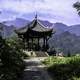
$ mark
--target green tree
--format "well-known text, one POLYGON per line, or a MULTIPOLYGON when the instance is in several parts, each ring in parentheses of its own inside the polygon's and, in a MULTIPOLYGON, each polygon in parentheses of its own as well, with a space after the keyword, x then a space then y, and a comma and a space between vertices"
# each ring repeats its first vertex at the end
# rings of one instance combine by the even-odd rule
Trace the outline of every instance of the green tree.
POLYGON ((75 2, 77 3, 73 4, 73 7, 76 8, 77 11, 80 16, 80 2, 75 2))
POLYGON ((11 43, 9 42, 10 43, 5 42, 7 41, 5 40, 0 37, 0 80, 17 80, 18 77, 24 69, 24 63, 21 55, 22 53, 22 52, 18 45, 17 45, 15 41, 14 40, 13 45, 11 41, 11 43))

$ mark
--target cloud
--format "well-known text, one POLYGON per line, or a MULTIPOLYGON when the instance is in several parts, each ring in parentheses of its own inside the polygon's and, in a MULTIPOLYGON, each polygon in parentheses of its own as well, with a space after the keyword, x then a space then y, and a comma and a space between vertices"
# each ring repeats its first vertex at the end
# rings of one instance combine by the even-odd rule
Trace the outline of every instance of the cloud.
POLYGON ((0 15, 0 19, 12 19, 16 17, 21 17, 29 19, 33 19, 31 18, 34 17, 36 10, 40 19, 46 19, 53 22, 57 21, 65 23, 70 25, 72 24, 76 24, 80 23, 80 19, 79 16, 78 16, 76 11, 73 7, 73 4, 78 0, 0 0, 0 11, 2 11, 2 14, 0 15))
POLYGON ((2 9, 11 10, 16 12, 23 13, 31 12, 35 11, 35 10, 37 6, 35 5, 40 4, 41 4, 45 1, 43 0, 2 0, 0 1, 1 5, 0 3, 0 9, 2 9))

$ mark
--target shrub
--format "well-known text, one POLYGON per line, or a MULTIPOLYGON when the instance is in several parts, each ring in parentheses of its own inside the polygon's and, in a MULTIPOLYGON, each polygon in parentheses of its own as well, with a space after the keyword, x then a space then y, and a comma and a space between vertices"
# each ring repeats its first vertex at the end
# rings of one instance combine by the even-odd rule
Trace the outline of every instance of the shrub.
POLYGON ((48 65, 48 71, 53 78, 53 80, 78 80, 80 77, 80 56, 77 57, 75 56, 73 57, 62 57, 64 58, 56 57, 51 57, 45 60, 44 63, 48 65))
POLYGON ((22 52, 20 48, 19 48, 17 44, 13 44, 17 42, 14 41, 14 43, 7 43, 7 41, 3 40, 0 36, 0 58, 1 62, 0 63, 1 63, 0 68, 0 80, 17 80, 17 79, 21 73, 24 69, 24 63, 22 57, 22 52))

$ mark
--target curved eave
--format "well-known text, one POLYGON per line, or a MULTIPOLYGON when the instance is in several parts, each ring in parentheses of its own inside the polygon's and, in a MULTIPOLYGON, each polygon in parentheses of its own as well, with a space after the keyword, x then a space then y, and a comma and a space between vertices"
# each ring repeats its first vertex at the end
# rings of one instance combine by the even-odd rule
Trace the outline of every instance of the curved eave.
POLYGON ((41 37, 39 38, 43 37, 50 36, 54 33, 52 33, 53 30, 42 32, 30 30, 29 37, 41 37))
POLYGON ((43 30, 37 30, 31 29, 31 31, 42 33, 51 32, 53 31, 53 29, 43 30))
POLYGON ((22 35, 26 32, 22 32, 15 30, 15 33, 18 34, 22 35))

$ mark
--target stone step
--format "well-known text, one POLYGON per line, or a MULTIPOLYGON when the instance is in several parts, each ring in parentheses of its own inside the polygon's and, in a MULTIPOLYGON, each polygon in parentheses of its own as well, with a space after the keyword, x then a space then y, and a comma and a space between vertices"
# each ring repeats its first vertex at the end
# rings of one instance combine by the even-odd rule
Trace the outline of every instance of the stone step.
POLYGON ((47 52, 35 52, 36 56, 39 57, 48 57, 49 56, 47 52))
POLYGON ((39 51, 24 51, 24 53, 30 56, 37 57, 48 57, 49 56, 47 52, 39 51))

